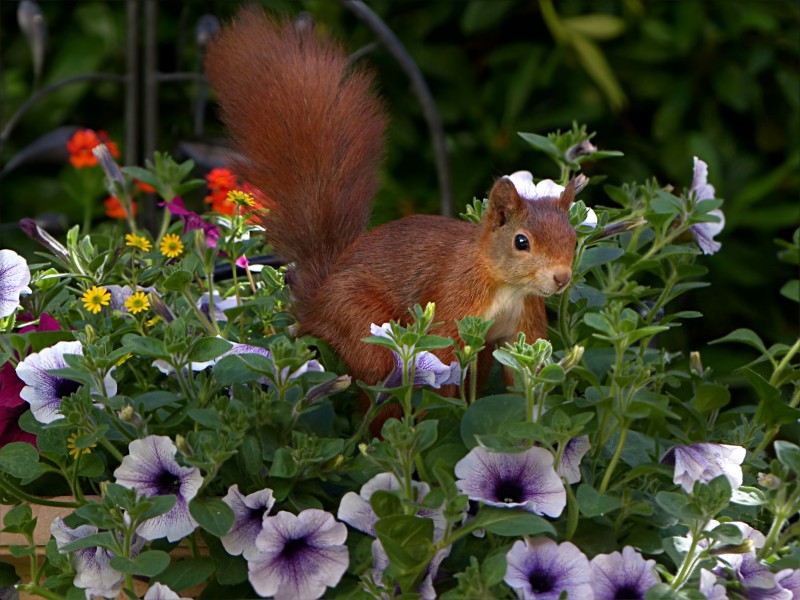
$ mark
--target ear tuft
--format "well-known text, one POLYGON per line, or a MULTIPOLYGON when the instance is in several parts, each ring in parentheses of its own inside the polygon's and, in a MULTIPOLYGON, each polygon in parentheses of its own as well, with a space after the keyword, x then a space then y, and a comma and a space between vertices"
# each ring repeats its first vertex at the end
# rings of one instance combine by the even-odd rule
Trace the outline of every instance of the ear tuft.
POLYGON ((563 210, 567 212, 574 201, 576 190, 576 178, 571 178, 566 187, 559 197, 557 204, 563 210))
POLYGON ((520 197, 514 184, 508 177, 502 177, 496 181, 489 194, 489 207, 487 213, 490 225, 494 228, 501 227, 515 214, 517 214, 522 210, 524 201, 520 197))

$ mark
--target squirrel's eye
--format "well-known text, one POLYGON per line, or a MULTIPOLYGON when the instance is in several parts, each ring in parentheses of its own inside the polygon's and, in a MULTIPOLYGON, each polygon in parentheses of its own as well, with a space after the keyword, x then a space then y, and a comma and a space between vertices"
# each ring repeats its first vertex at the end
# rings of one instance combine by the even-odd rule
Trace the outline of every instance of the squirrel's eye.
POLYGON ((517 234, 514 239, 514 245, 516 249, 522 251, 526 251, 530 250, 530 244, 528 239, 525 235, 517 234))

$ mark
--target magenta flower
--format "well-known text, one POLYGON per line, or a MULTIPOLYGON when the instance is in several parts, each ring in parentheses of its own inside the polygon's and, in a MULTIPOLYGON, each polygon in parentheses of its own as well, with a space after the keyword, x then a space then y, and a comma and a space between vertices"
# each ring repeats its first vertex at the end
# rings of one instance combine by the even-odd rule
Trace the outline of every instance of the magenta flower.
POLYGON ((539 515, 559 516, 566 505, 566 491, 560 477, 553 468, 554 460, 552 454, 543 448, 533 447, 523 452, 511 454, 490 452, 480 447, 476 447, 455 465, 456 483, 458 489, 472 500, 480 501, 487 505, 523 509, 539 515))
POLYGON ((4 318, 16 312, 20 304, 20 294, 30 294, 32 290, 28 287, 31 277, 29 268, 25 259, 12 250, 4 249, 0 251, 0 318, 4 318))
POLYGON ((659 583, 654 560, 646 560, 630 546, 625 546, 621 554, 617 552, 595 556, 590 562, 592 578, 591 583, 595 596, 595 600, 612 600, 623 598, 630 600, 643 600, 648 589, 659 583))
POLYGON ((675 467, 673 480, 675 484, 680 484, 687 493, 691 493, 695 482, 707 483, 721 475, 725 475, 734 490, 743 484, 743 475, 741 466, 746 454, 745 448, 733 445, 709 443, 700 443, 687 446, 678 445, 667 451, 661 462, 675 467))
POLYGON ((223 500, 233 510, 235 517, 234 524, 228 533, 221 538, 222 543, 228 553, 232 555, 241 555, 248 560, 255 558, 258 554, 256 546, 256 539, 262 528, 263 518, 268 515, 275 501, 270 489, 264 489, 245 496, 238 490, 238 484, 233 484, 223 500))
POLYGON ((338 583, 349 565, 348 548, 344 545, 347 535, 347 529, 344 524, 336 522, 332 514, 316 509, 308 509, 296 515, 283 511, 274 516, 264 516, 262 532, 256 537, 257 557, 248 560, 248 570, 250 583, 259 595, 273 597, 277 600, 315 600, 323 595, 327 587, 333 587, 338 583))
POLYGON ((593 600, 594 594, 591 584, 592 572, 588 559, 575 545, 569 542, 559 544, 548 538, 540 537, 517 541, 506 555, 508 565, 504 581, 517 592, 518 597, 523 600, 558 600, 565 591, 569 600, 593 600))
POLYGON ((129 453, 114 472, 116 483, 128 488, 134 489, 140 494, 147 496, 175 495, 176 504, 167 512, 146 521, 139 526, 137 533, 148 541, 165 537, 172 543, 190 534, 198 525, 189 512, 189 502, 196 496, 203 479, 198 468, 181 467, 175 459, 177 448, 167 436, 151 435, 145 438, 132 441, 129 445, 129 453))
POLYGON ((215 248, 220 235, 220 231, 218 226, 212 223, 205 221, 198 213, 187 210, 181 197, 177 196, 171 201, 158 202, 158 206, 167 208, 171 214, 181 217, 184 227, 183 233, 194 230, 202 230, 205 236, 206 244, 211 248, 215 248))

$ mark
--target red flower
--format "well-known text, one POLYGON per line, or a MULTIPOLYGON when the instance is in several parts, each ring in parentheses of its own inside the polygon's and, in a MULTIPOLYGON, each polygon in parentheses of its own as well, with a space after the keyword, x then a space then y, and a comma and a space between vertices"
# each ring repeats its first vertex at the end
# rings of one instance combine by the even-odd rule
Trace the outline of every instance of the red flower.
POLYGON ((102 143, 106 144, 112 156, 116 158, 120 158, 120 153, 116 144, 110 140, 108 136, 105 132, 101 131, 96 132, 90 129, 82 129, 77 131, 66 143, 67 148, 70 153, 70 163, 77 168, 81 168, 94 166, 98 164, 97 159, 92 152, 94 148, 102 143))
POLYGON ((211 205, 212 210, 225 214, 233 214, 235 209, 235 204, 227 200, 227 193, 237 188, 238 184, 237 178, 230 169, 220 168, 215 168, 206 174, 207 185, 210 193, 205 199, 205 202, 211 205))
MULTIPOLYGON (((104 202, 106 209, 106 215, 110 218, 123 219, 127 218, 127 212, 118 198, 114 196, 109 196, 104 202)), ((138 204, 134 201, 132 201, 133 216, 135 216, 138 211, 138 204)))

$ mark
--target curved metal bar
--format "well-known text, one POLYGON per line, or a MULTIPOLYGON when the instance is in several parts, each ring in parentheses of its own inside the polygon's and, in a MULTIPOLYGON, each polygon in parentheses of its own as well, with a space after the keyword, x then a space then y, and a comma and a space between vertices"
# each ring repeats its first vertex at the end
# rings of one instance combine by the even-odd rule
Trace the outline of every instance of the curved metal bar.
POLYGON ((126 82, 129 76, 110 73, 104 73, 89 73, 66 78, 44 87, 33 94, 18 108, 8 121, 0 134, 0 150, 8 138, 17 123, 31 107, 43 97, 56 90, 71 84, 86 81, 96 80, 126 82))
POLYGON ((421 105, 431 134, 435 157, 441 197, 441 215, 452 216, 453 209, 452 186, 449 161, 443 125, 434 100, 422 73, 407 50, 385 22, 361 0, 339 0, 342 4, 367 25, 395 59, 410 79, 413 90, 421 105))

